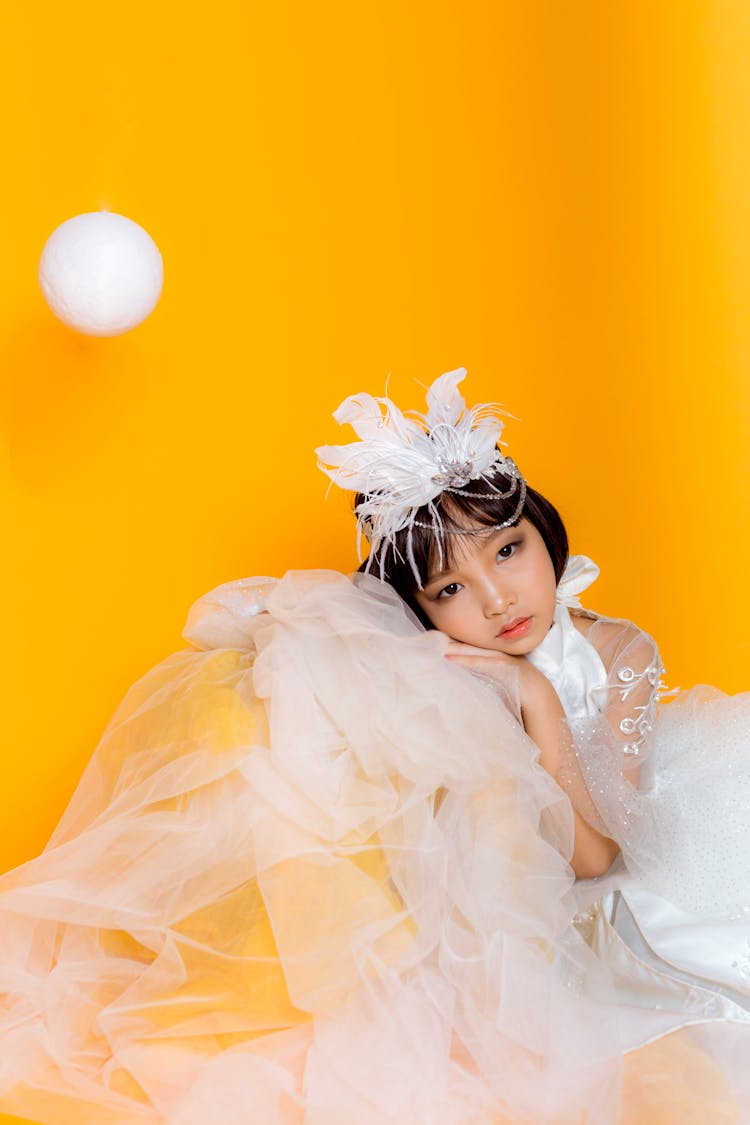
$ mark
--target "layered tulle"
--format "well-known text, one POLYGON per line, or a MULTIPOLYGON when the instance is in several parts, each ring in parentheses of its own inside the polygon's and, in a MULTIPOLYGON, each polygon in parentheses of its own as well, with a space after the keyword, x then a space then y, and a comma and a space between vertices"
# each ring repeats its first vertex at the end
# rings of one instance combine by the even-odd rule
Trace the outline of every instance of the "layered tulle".
POLYGON ((452 1125, 649 1122, 747 1121, 734 1062, 750 1049, 749 1029, 721 1022, 698 1039, 680 1013, 626 1011, 614 1003, 615 986, 577 930, 570 867, 572 817, 568 800, 541 767, 504 694, 443 659, 444 638, 422 631, 392 592, 372 578, 354 584, 339 574, 291 573, 278 584, 232 583, 197 604, 187 634, 196 647, 174 655, 135 684, 114 716, 47 851, 0 881, 0 1108, 44 1122, 296 1125, 452 1125))

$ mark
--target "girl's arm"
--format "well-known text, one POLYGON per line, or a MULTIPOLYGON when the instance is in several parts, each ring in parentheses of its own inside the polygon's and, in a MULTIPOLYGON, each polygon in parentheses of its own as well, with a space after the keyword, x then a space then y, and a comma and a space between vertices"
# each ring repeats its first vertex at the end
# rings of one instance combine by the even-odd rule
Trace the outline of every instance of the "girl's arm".
MULTIPOLYGON (((557 780, 560 764, 560 742, 565 729, 563 708, 553 686, 540 671, 524 659, 519 665, 521 670, 521 709, 524 728, 540 750, 539 763, 557 780)), ((618 855, 619 847, 615 842, 592 827, 574 808, 574 848, 570 863, 577 878, 594 878, 605 873, 618 855)))
POLYGON ((558 780, 576 809, 601 833, 618 841, 627 869, 638 875, 668 861, 665 841, 653 824, 654 804, 650 791, 653 766, 647 761, 655 748, 650 734, 656 719, 657 703, 666 694, 661 680, 664 670, 655 640, 630 622, 574 613, 571 619, 597 651, 606 671, 606 681, 592 692, 597 714, 573 720, 568 726, 571 743, 562 745, 562 766, 558 780), (645 782, 640 776, 645 765, 645 782))
MULTIPOLYGON (((505 684, 509 666, 517 669, 520 677, 520 701, 522 722, 526 732, 538 748, 540 765, 557 780, 561 757, 561 740, 566 729, 564 710, 553 686, 542 673, 524 658, 475 648, 451 641, 446 656, 469 669, 505 684)), ((618 854, 618 845, 593 827, 573 808, 575 834, 571 866, 577 878, 591 878, 605 874, 618 854)))

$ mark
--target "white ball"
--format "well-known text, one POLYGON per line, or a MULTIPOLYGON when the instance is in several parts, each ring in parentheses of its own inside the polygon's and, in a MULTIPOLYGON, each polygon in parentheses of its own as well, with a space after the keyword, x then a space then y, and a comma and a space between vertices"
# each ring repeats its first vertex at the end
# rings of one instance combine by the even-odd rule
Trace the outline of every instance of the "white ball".
POLYGON ((160 252, 149 234, 138 224, 119 214, 102 211, 80 214, 62 223, 50 236, 42 252, 39 268, 39 280, 45 298, 51 309, 64 323, 82 333, 94 336, 115 336, 126 332, 140 324, 151 312, 159 300, 163 283, 163 266, 160 252))

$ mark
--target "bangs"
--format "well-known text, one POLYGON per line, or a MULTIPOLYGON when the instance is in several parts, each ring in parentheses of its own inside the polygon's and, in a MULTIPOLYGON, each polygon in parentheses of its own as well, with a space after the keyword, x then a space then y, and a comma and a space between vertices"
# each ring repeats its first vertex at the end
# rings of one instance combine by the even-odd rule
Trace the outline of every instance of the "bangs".
MULTIPOLYGON (((418 524, 412 530, 412 550, 421 585, 425 585, 432 574, 439 569, 451 569, 463 554, 464 545, 494 533, 498 525, 505 523, 514 512, 516 505, 516 499, 487 499, 457 493, 443 494, 438 505, 439 521, 435 529, 431 526, 429 513, 426 508, 417 513, 418 524)), ((402 541, 396 541, 402 555, 406 545, 404 532, 402 541)), ((514 524, 507 524, 508 528, 517 526, 524 514, 522 510, 514 524)))

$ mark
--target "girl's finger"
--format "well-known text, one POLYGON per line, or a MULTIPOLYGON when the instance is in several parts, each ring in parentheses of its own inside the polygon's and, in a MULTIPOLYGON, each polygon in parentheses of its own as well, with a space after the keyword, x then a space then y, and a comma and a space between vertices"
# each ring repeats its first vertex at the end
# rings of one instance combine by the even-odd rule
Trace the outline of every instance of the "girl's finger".
POLYGON ((449 648, 444 654, 446 658, 455 662, 461 660, 470 660, 507 666, 514 666, 519 658, 510 655, 489 650, 485 650, 468 646, 463 646, 453 650, 449 648))
POLYGON ((456 641, 450 641, 446 651, 449 653, 463 653, 469 655, 504 658, 505 654, 499 653, 494 650, 486 649, 456 641))

